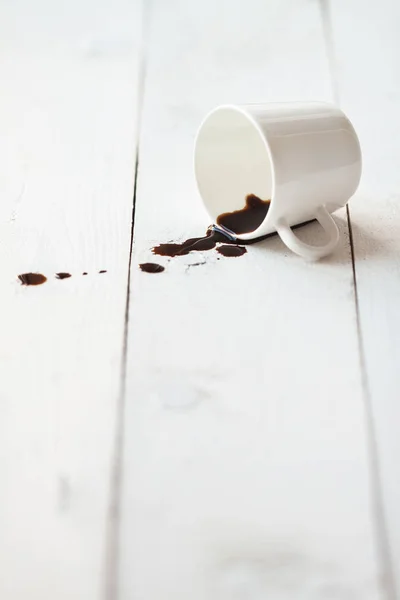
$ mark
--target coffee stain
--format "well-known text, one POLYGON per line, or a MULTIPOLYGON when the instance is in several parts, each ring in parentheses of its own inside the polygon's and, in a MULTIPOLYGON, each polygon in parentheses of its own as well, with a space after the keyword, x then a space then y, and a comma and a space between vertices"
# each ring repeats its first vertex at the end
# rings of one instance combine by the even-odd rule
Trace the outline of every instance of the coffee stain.
POLYGON ((193 251, 207 251, 216 247, 217 243, 222 242, 226 242, 227 240, 226 236, 210 227, 207 231, 205 236, 194 238, 190 238, 183 242, 179 243, 162 243, 152 249, 153 254, 164 256, 173 257, 186 255, 193 251))
MULTIPOLYGON (((205 236, 200 237, 190 238, 180 243, 163 243, 153 247, 152 252, 157 255, 170 257, 183 256, 195 251, 203 252, 216 248, 218 244, 227 244, 238 247, 238 241, 235 237, 235 234, 247 233, 256 230, 264 219, 268 211, 270 204, 270 200, 265 201, 252 194, 247 195, 244 208, 236 211, 221 214, 217 219, 217 224, 224 228, 217 230, 214 226, 210 226, 207 230, 205 236), (227 230, 225 234, 223 229, 227 230)), ((244 253, 243 250, 231 250, 230 252, 226 251, 221 253, 225 256, 238 256, 244 253)), ((240 241, 241 244, 246 243, 246 244, 253 243, 265 238, 261 237, 253 240, 240 241)))
POLYGON ((87 272, 83 272, 82 275, 85 276, 89 274, 87 272))
POLYGON ((18 275, 18 279, 19 279, 22 285, 30 286, 32 285, 36 286, 45 283, 48 279, 43 275, 39 273, 26 273, 18 275))
POLYGON ((222 245, 217 248, 217 252, 226 257, 236 257, 241 256, 247 252, 247 250, 245 247, 241 246, 228 245, 224 244, 225 245, 222 245))
POLYGON ((151 273, 160 273, 164 271, 166 269, 161 265, 156 263, 152 263, 148 262, 150 263, 143 263, 139 265, 140 269, 144 272, 151 273))
MULTIPOLYGON (((226 244, 238 246, 238 242, 242 245, 250 245, 258 243, 267 239, 278 235, 276 231, 247 240, 240 240, 229 238, 229 232, 225 235, 222 231, 213 229, 212 224, 208 229, 206 235, 198 238, 190 238, 183 242, 179 243, 162 243, 152 248, 153 254, 170 257, 182 256, 187 255, 193 251, 204 251, 213 249, 219 244, 226 244)), ((292 229, 297 229, 315 221, 315 219, 311 219, 302 223, 292 226, 292 229)))
POLYGON ((107 271, 105 270, 101 270, 100 269, 99 274, 107 273, 107 271))
MULTIPOLYGON (((204 236, 189 238, 181 243, 170 242, 158 244, 152 248, 152 253, 161 256, 170 257, 185 256, 192 252, 202 252, 211 250, 216 248, 219 253, 225 257, 239 257, 248 251, 242 246, 254 244, 276 235, 276 231, 247 240, 238 239, 236 235, 253 232, 259 227, 266 217, 272 200, 263 200, 253 194, 247 194, 245 201, 245 206, 241 209, 235 211, 223 213, 216 218, 216 225, 210 225, 204 236)), ((316 220, 312 219, 296 225, 291 228, 296 229, 316 220)), ((195 263, 191 266, 205 263, 195 263)))
POLYGON ((249 233, 255 231, 262 223, 266 217, 272 200, 263 200, 253 194, 246 195, 245 205, 243 208, 232 212, 227 212, 218 216, 216 221, 218 225, 220 225, 237 234, 249 233))
POLYGON ((56 273, 56 278, 61 280, 63 279, 70 278, 71 276, 71 274, 66 272, 58 272, 60 273, 56 273))

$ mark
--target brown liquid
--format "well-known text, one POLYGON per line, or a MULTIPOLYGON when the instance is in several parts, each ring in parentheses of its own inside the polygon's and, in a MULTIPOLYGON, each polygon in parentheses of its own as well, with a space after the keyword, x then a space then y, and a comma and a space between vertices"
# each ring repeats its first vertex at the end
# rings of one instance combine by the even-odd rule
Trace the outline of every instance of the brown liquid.
POLYGON ((107 273, 107 271, 105 270, 101 270, 100 269, 99 274, 107 273))
MULTIPOLYGON (((181 243, 162 243, 152 249, 152 252, 157 255, 173 257, 186 255, 193 251, 205 251, 210 250, 216 247, 217 243, 225 242, 226 243, 230 243, 229 239, 221 233, 213 230, 209 228, 207 231, 205 236, 196 238, 190 238, 181 243)), ((231 243, 235 243, 233 240, 231 243)))
POLYGON ((236 257, 241 256, 245 253, 247 252, 246 248, 244 247, 232 245, 222 245, 217 248, 217 252, 226 257, 236 257))
MULTIPOLYGON (((196 251, 205 251, 213 249, 219 244, 229 245, 233 248, 240 248, 239 252, 233 249, 230 255, 226 250, 224 256, 238 256, 244 253, 246 250, 237 245, 239 241, 230 238, 222 232, 214 230, 210 227, 207 231, 205 236, 196 238, 190 238, 181 243, 162 243, 152 249, 153 254, 164 256, 173 257, 187 255, 191 252, 196 251)), ((249 245, 260 241, 272 235, 276 235, 276 231, 275 233, 249 240, 240 240, 240 244, 249 245)))
POLYGON ((143 263, 139 265, 140 269, 144 272, 151 273, 160 273, 164 271, 165 269, 162 265, 155 263, 143 263))
POLYGON ((268 212, 271 200, 262 200, 253 194, 249 194, 246 198, 246 203, 244 208, 236 211, 224 213, 218 216, 217 223, 235 233, 239 234, 248 233, 256 230, 264 220, 268 212))
MULTIPOLYGON (((225 244, 217 248, 218 252, 224 256, 236 257, 244 254, 247 250, 240 246, 253 244, 278 234, 274 232, 248 240, 238 240, 234 238, 234 235, 230 236, 228 231, 224 235, 224 231, 216 230, 211 225, 207 231, 205 236, 194 238, 190 238, 183 242, 179 243, 162 243, 152 248, 152 252, 156 255, 172 257, 188 255, 192 251, 207 251, 216 248, 218 244, 225 244)), ((244 208, 236 211, 221 214, 217 219, 217 224, 230 231, 234 234, 248 233, 253 231, 258 228, 265 218, 268 212, 271 200, 262 200, 253 194, 249 194, 246 198, 246 204, 244 208)), ((300 224, 293 226, 293 229, 308 224, 314 220, 310 220, 300 224)))
POLYGON ((63 279, 70 278, 72 274, 64 272, 59 272, 61 273, 56 273, 56 278, 61 280, 63 279))
MULTIPOLYGON (((217 243, 222 243, 232 245, 237 245, 237 241, 233 240, 226 236, 221 232, 208 229, 206 236, 195 238, 191 238, 181 243, 163 243, 152 248, 153 254, 164 256, 173 257, 186 255, 193 251, 203 251, 212 249, 216 247, 217 243)), ((274 232, 248 240, 240 240, 240 244, 245 245, 251 245, 277 235, 276 230, 274 232)), ((304 226, 314 221, 314 218, 305 222, 292 226, 292 229, 296 229, 304 226)))
POLYGON ((42 284, 47 281, 47 279, 44 275, 37 273, 26 273, 18 275, 18 279, 19 279, 22 285, 38 285, 42 284))
POLYGON ((82 275, 84 276, 88 274, 87 272, 83 272, 82 275))

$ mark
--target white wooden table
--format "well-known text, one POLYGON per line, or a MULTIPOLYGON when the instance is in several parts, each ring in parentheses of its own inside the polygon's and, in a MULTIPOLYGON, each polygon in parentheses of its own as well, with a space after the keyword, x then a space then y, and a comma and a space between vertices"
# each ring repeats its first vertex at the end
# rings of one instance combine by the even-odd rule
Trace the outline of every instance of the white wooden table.
MULTIPOLYGON (((118 0, 12 0, 0 1, 0 599, 7 600, 393 600, 400 598, 400 199, 400 3, 396 0, 118 0), (167 271, 153 276, 139 271, 138 264, 149 260, 154 243, 202 234, 208 224, 195 189, 191 165, 194 134, 203 115, 216 104, 300 99, 336 101, 349 115, 359 133, 364 157, 363 180, 348 210, 336 214, 343 240, 333 257, 312 265, 289 253, 277 237, 250 248, 243 258, 217 260, 214 252, 203 255, 207 264, 187 269, 199 256, 162 260, 167 271), (22 287, 16 276, 29 271, 44 273, 49 281, 38 287, 22 287), (73 276, 60 282, 54 275, 61 270, 73 276)), ((318 241, 318 225, 310 225, 299 233, 307 241, 318 241)))

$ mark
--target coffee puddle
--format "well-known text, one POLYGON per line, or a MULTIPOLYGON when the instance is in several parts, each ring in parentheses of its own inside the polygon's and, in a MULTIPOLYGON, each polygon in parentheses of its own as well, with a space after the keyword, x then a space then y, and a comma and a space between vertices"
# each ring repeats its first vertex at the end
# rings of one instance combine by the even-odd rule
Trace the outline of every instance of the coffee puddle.
MULTIPOLYGON (((221 214, 217 219, 217 226, 210 226, 204 236, 200 237, 190 238, 180 243, 169 242, 160 244, 152 248, 152 253, 159 256, 170 257, 185 256, 192 252, 202 252, 211 250, 216 248, 219 253, 225 257, 236 257, 241 256, 248 251, 242 245, 254 243, 263 239, 268 236, 261 237, 251 240, 238 240, 234 234, 248 233, 258 228, 265 218, 270 206, 270 200, 265 201, 261 199, 253 194, 249 194, 246 198, 245 205, 242 209, 235 211, 221 214)), ((148 270, 145 272, 161 272, 148 270)), ((143 271, 142 265, 139 265, 143 271)))
MULTIPOLYGON (((256 243, 277 235, 277 231, 248 240, 238 240, 235 235, 254 232, 264 220, 270 208, 271 200, 264 200, 253 194, 248 194, 246 198, 244 208, 235 211, 223 213, 216 218, 217 225, 211 225, 204 236, 195 238, 190 238, 180 243, 162 243, 152 248, 152 253, 159 256, 170 257, 185 256, 192 252, 202 252, 216 249, 219 254, 225 257, 238 257, 248 252, 244 246, 256 243)), ((314 221, 313 219, 293 226, 292 229, 296 229, 314 221)), ((145 272, 162 272, 158 270, 148 270, 145 272)), ((205 263, 196 263, 190 266, 205 263)), ((146 270, 139 265, 142 270, 146 270)))
POLYGON ((173 257, 186 255, 192 252, 197 251, 201 252, 210 250, 216 247, 217 243, 229 243, 236 244, 236 241, 231 241, 222 233, 211 228, 209 228, 204 236, 196 238, 190 238, 181 243, 163 243, 156 246, 152 249, 153 254, 161 256, 173 257))
POLYGON ((237 234, 249 233, 255 231, 261 224, 264 220, 269 210, 271 201, 269 200, 263 200, 253 194, 246 195, 246 203, 244 208, 231 212, 227 212, 222 214, 217 217, 217 224, 222 226, 231 231, 237 234))

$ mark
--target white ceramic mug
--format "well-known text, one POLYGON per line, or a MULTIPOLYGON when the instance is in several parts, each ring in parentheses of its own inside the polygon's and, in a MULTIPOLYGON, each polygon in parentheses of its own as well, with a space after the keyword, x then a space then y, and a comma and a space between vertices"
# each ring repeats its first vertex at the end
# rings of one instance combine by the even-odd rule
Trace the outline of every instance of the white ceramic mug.
POLYGON ((349 120, 340 109, 327 103, 317 102, 295 102, 240 106, 228 105, 218 107, 208 114, 199 128, 195 143, 195 174, 199 191, 206 209, 214 223, 220 214, 244 208, 246 195, 253 194, 264 200, 271 200, 269 209, 263 222, 253 232, 237 234, 239 240, 249 240, 277 231, 285 244, 294 252, 306 258, 317 259, 329 254, 335 247, 339 238, 338 228, 330 213, 344 206, 357 189, 361 174, 362 163, 360 145, 355 131, 349 120), (296 235, 290 227, 316 218, 326 232, 328 240, 324 246, 314 246, 304 243, 296 235))

